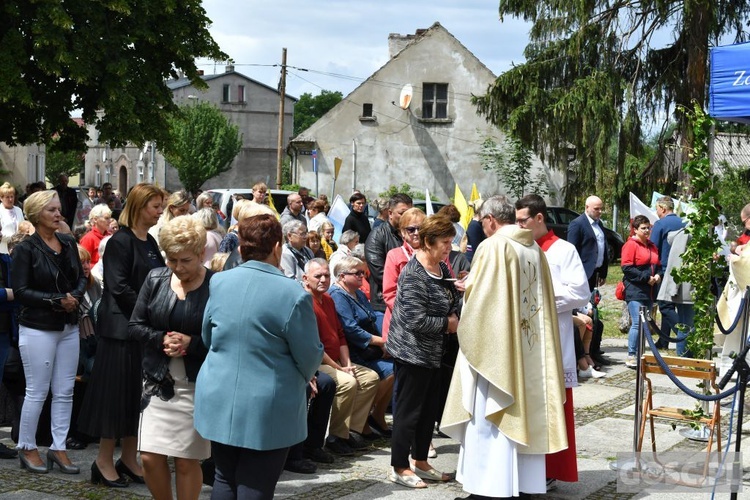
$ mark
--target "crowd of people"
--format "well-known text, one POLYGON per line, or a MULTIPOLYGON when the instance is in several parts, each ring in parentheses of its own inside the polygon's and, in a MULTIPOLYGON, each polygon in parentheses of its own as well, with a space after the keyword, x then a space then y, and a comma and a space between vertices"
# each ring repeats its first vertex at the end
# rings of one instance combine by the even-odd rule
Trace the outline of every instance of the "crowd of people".
MULTIPOLYGON (((267 186, 256 183, 252 200, 233 200, 230 214, 221 214, 210 196, 166 192, 154 184, 136 184, 123 200, 107 185, 86 191, 91 207, 85 224, 78 226, 64 175, 57 186, 25 195, 21 211, 11 184, 0 185, 2 244, 0 256, 0 366, 12 345, 18 347, 25 381, 15 450, 0 446, 0 458, 18 458, 23 470, 44 474, 56 465, 63 474, 81 473, 68 452, 98 441, 98 456, 90 466, 92 482, 117 489, 144 482, 155 499, 172 499, 171 456, 178 499, 196 499, 204 482, 213 485, 212 498, 271 498, 283 469, 309 475, 320 464, 367 449, 374 440, 391 440, 391 482, 416 489, 455 478, 429 464, 437 455, 431 441, 436 430, 462 443, 455 477, 472 497, 505 497, 546 492, 556 480, 577 482, 573 390, 580 379, 606 376, 605 366, 612 363, 601 351, 602 324, 592 312, 597 287, 604 283, 608 264, 599 197, 588 197, 583 214, 569 224, 567 241, 557 237, 546 225, 546 204, 540 196, 528 195, 512 204, 504 195, 471 202, 476 215, 464 232, 458 210, 451 204, 428 216, 404 193, 373 201, 378 217, 370 223, 365 194, 355 191, 337 243, 327 198, 312 199, 306 189, 290 194, 280 215, 268 203, 267 186), (50 394, 50 430, 46 455, 39 452, 40 417, 50 394)), ((664 270, 676 265, 669 246, 679 247, 683 222, 673 214, 672 199, 662 197, 656 205, 660 219, 653 227, 643 215, 633 219, 634 234, 622 249, 625 296, 632 319, 627 352, 634 357, 640 307, 659 303, 665 339, 677 325, 690 324, 685 291, 669 281, 664 270)))

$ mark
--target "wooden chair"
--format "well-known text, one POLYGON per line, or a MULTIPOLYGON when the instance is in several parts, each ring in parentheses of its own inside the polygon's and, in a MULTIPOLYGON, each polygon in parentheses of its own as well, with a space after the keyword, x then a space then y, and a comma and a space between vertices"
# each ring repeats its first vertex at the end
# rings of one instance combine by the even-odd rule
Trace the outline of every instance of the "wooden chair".
MULTIPOLYGON (((675 422, 687 422, 706 425, 710 432, 706 449, 707 453, 703 474, 705 480, 708 470, 714 439, 716 439, 717 451, 721 453, 720 404, 719 400, 709 403, 713 408, 710 414, 697 418, 690 415, 695 408, 653 407, 653 390, 649 374, 666 374, 659 364, 653 354, 646 354, 642 356, 641 367, 643 378, 646 384, 646 392, 643 402, 637 451, 641 452, 647 419, 650 427, 652 453, 656 454, 656 446, 654 426, 654 418, 660 418, 675 422)), ((673 374, 682 379, 693 379, 702 380, 705 385, 718 394, 720 390, 716 382, 717 371, 714 361, 710 360, 693 359, 671 356, 663 356, 662 358, 673 374)))

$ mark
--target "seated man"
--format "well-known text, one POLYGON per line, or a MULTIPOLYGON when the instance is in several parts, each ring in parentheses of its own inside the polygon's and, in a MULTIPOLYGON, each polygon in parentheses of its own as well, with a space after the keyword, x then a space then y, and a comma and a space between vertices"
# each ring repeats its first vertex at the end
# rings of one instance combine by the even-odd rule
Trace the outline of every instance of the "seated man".
POLYGON ((325 350, 319 372, 330 376, 336 383, 337 389, 332 409, 327 448, 332 452, 340 455, 351 454, 353 450, 368 446, 363 439, 378 438, 376 434, 364 431, 378 386, 379 378, 376 372, 365 367, 353 364, 349 356, 349 350, 332 298, 326 293, 332 280, 326 259, 314 258, 306 263, 303 278, 303 287, 311 294, 321 342, 325 350))

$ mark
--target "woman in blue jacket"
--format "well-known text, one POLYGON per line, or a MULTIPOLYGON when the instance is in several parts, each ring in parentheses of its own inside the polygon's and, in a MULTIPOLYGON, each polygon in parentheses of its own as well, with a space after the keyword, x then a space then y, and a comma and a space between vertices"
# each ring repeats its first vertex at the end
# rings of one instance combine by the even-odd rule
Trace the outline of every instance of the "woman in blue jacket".
POLYGON ((203 341, 209 351, 197 377, 194 420, 197 431, 211 443, 216 472, 212 496, 213 500, 241 498, 271 499, 290 446, 305 440, 307 432, 306 413, 306 389, 322 360, 323 347, 319 340, 311 296, 296 282, 288 278, 279 270, 282 248, 282 232, 280 224, 273 215, 260 215, 243 220, 238 227, 242 265, 214 276, 210 282, 209 297, 203 320, 203 341))

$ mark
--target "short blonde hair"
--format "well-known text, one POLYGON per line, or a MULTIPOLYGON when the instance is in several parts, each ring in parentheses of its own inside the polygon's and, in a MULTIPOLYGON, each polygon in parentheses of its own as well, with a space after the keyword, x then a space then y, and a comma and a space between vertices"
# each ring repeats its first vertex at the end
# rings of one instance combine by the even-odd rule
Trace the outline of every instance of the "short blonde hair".
POLYGON ((218 226, 218 219, 215 212, 212 208, 201 208, 191 216, 199 221, 207 231, 216 229, 218 226))
POLYGON ((258 182, 252 187, 252 191, 254 192, 258 190, 261 190, 265 192, 268 192, 268 186, 263 182, 258 182))
POLYGON ((162 189, 157 186, 147 183, 139 183, 133 187, 127 197, 127 201, 118 221, 121 226, 132 227, 137 225, 141 216, 141 212, 147 205, 152 198, 158 197, 163 201, 165 193, 162 189))
POLYGON ((27 219, 35 226, 39 223, 39 216, 43 210, 54 198, 58 197, 56 190, 44 190, 32 194, 24 201, 24 213, 27 219))
POLYGON ((238 215, 243 206, 252 202, 249 200, 243 198, 235 201, 232 211, 232 218, 238 221, 239 219, 238 215))
POLYGON ((247 218, 254 216, 267 214, 268 215, 276 215, 273 211, 269 206, 250 201, 247 203, 243 204, 240 209, 237 213, 236 219, 238 223, 247 218))
POLYGON ((332 271, 333 275, 337 278, 343 273, 358 268, 364 264, 364 262, 358 258, 347 255, 343 257, 337 261, 335 267, 332 271))
POLYGON ((203 253, 206 243, 206 231, 200 221, 190 216, 178 216, 164 224, 161 228, 159 234, 159 240, 160 246, 168 256, 187 251, 199 256, 203 253))
POLYGON ((14 187, 8 182, 6 182, 1 185, 0 186, 0 197, 5 196, 9 194, 16 195, 16 191, 14 187))
POLYGON ((89 213, 89 220, 92 221, 98 218, 107 218, 111 217, 112 213, 111 209, 106 204, 102 203, 103 204, 98 204, 93 207, 89 213))

